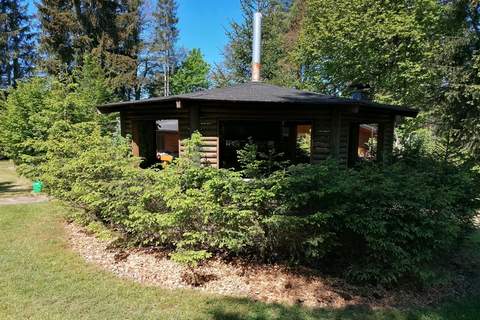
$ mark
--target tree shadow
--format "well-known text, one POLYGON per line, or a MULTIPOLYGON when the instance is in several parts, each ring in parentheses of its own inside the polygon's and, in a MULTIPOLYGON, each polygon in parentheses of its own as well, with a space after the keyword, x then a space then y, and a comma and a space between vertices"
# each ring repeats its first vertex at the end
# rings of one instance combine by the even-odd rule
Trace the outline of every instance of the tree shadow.
MULTIPOLYGON (((340 309, 309 309, 299 306, 288 306, 277 304, 266 304, 257 302, 253 302, 247 299, 226 298, 221 300, 228 302, 214 307, 209 311, 212 319, 219 320, 261 320, 284 319, 295 320, 318 319, 326 320, 331 319, 376 319, 377 313, 368 306, 363 306, 348 307, 340 309), (224 305, 235 305, 237 310, 227 310, 224 305)), ((397 319, 395 310, 390 312, 386 311, 380 319, 397 319)))
POLYGON ((279 320, 283 319, 294 320, 309 320, 313 319, 324 320, 335 320, 339 319, 346 320, 385 320, 389 319, 408 320, 438 319, 445 320, 454 320, 458 319, 471 320, 479 319, 478 302, 467 301, 454 303, 445 306, 439 309, 412 309, 408 311, 397 309, 374 309, 367 305, 348 306, 343 308, 323 308, 311 309, 303 307, 299 305, 291 306, 276 304, 267 304, 250 300, 246 298, 234 298, 226 297, 211 302, 212 305, 208 312, 211 318, 217 320, 279 320))
POLYGON ((13 194, 24 193, 28 192, 31 190, 29 188, 21 187, 11 182, 7 181, 5 182, 0 182, 0 194, 5 193, 13 194))
MULTIPOLYGON (((378 312, 366 305, 360 305, 336 309, 332 308, 323 308, 311 309, 303 307, 299 305, 289 306, 278 304, 267 304, 259 302, 255 302, 246 298, 232 298, 226 297, 217 302, 209 312, 212 318, 216 320, 271 320, 273 319, 278 320, 283 319, 296 320, 319 319, 325 320, 342 319, 352 320, 357 319, 398 319, 398 311, 394 310, 382 310, 380 318, 378 312), (231 310, 229 306, 235 305, 235 310, 231 310)), ((417 319, 408 317, 407 319, 417 319)))

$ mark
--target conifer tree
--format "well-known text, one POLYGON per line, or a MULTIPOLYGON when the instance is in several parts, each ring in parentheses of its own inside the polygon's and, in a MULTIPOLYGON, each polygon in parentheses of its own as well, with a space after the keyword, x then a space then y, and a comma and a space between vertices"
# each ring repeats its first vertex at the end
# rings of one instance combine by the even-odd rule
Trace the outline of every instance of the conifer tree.
POLYGON ((176 49, 176 45, 179 33, 177 26, 178 22, 177 11, 178 6, 175 0, 158 0, 155 12, 153 13, 154 19, 154 39, 150 46, 151 59, 153 64, 152 71, 154 74, 153 84, 150 91, 152 95, 169 96, 171 89, 170 90, 171 75, 175 72, 175 68, 178 62, 178 57, 176 49))
POLYGON ((17 81, 31 74, 34 66, 35 52, 35 35, 32 30, 31 21, 32 17, 26 14, 27 10, 27 5, 18 0, 0 0, 0 88, 6 88, 10 86, 16 86, 17 81))
POLYGON ((172 94, 180 94, 198 91, 208 89, 209 85, 208 76, 210 68, 208 64, 204 59, 200 49, 192 49, 187 56, 171 79, 172 85, 172 94))
POLYGON ((138 57, 142 44, 140 37, 142 21, 141 8, 142 0, 43 0, 37 5, 38 9, 42 36, 40 40, 41 50, 44 55, 43 68, 52 75, 63 69, 70 72, 77 66, 82 65, 84 55, 92 53, 98 57, 103 66, 109 71, 108 75, 119 96, 124 99, 139 98, 140 91, 137 79, 138 57))
POLYGON ((435 66, 441 78, 441 84, 439 84, 435 95, 436 99, 430 108, 434 119, 438 134, 443 141, 450 154, 445 152, 445 158, 449 156, 457 159, 461 156, 472 159, 478 163, 480 162, 480 34, 480 5, 479 1, 461 0, 445 1, 444 6, 443 32, 436 56, 435 66))
POLYGON ((110 75, 115 77, 115 88, 119 88, 120 97, 125 100, 135 99, 137 100, 141 98, 141 94, 142 84, 138 77, 140 53, 144 45, 140 36, 141 34, 143 21, 142 10, 142 0, 121 0, 119 7, 120 12, 117 14, 115 27, 116 31, 111 48, 103 51, 107 53, 107 58, 106 69, 111 71, 110 75))
POLYGON ((41 29, 40 46, 40 50, 42 54, 42 60, 41 67, 51 74, 58 73, 63 66, 69 70, 73 69, 77 55, 81 48, 77 42, 80 34, 80 28, 79 24, 76 20, 73 4, 71 0, 43 0, 37 4, 38 14, 41 29))

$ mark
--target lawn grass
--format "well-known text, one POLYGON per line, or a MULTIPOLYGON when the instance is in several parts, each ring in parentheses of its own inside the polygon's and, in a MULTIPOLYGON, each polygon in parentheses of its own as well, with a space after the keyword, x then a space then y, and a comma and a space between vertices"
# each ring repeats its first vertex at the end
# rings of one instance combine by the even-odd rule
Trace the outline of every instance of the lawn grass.
POLYGON ((20 177, 16 174, 15 169, 13 162, 4 160, 0 162, 0 198, 5 198, 9 197, 31 195, 31 182, 27 179, 20 177))
MULTIPOLYGON (((297 319, 301 320, 314 319, 331 320, 335 319, 360 320, 451 320, 455 319, 474 320, 480 319, 480 299, 474 297, 448 304, 436 309, 403 311, 397 310, 371 310, 365 307, 360 307, 334 310, 328 309, 311 310, 297 306, 292 307, 275 304, 265 304, 246 299, 231 298, 204 294, 190 290, 168 290, 140 285, 128 280, 119 279, 113 275, 87 263, 68 248, 63 222, 65 209, 59 205, 51 202, 23 205, 0 205, 0 319, 183 319, 213 319, 240 320, 297 319)), ((19 181, 15 176, 8 176, 12 168, 0 161, 0 181, 12 181, 13 185, 19 181)), ((480 251, 480 232, 471 243, 480 251)))
POLYGON ((356 308, 336 310, 309 310, 305 308, 263 304, 245 299, 229 298, 203 294, 188 290, 166 290, 138 285, 130 281, 119 279, 112 275, 84 262, 81 258, 68 249, 63 227, 62 206, 50 203, 0 206, 0 319, 233 319, 390 319, 409 320, 480 319, 480 300, 473 298, 444 306, 437 310, 421 310, 404 312, 396 310, 373 311, 365 308, 356 308))

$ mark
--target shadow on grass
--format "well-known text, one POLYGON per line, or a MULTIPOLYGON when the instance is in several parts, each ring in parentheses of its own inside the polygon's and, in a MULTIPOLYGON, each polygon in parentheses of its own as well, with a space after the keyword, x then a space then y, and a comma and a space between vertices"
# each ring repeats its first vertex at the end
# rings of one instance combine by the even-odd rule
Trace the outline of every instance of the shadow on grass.
POLYGON ((165 290, 144 286, 120 279, 94 265, 86 265, 84 260, 69 249, 64 228, 62 224, 64 208, 50 203, 45 204, 10 206, 0 209, 3 216, 0 225, 0 283, 9 290, 0 290, 0 319, 117 319, 254 320, 342 320, 480 320, 480 300, 477 296, 442 305, 436 308, 402 310, 394 309, 373 309, 365 305, 336 309, 327 308, 317 309, 257 302, 250 299, 204 295, 200 293, 187 290, 165 290))
POLYGON ((306 320, 314 319, 325 320, 343 319, 348 320, 385 320, 389 319, 402 320, 455 320, 459 319, 470 320, 476 320, 480 319, 480 304, 479 299, 469 299, 454 303, 448 304, 436 309, 409 310, 409 311, 394 309, 379 309, 375 310, 366 305, 362 305, 336 309, 329 308, 319 309, 309 309, 298 306, 286 306, 278 304, 271 304, 255 303, 248 299, 230 298, 224 298, 220 301, 216 301, 215 305, 209 311, 211 318, 217 320, 269 320, 273 319, 306 320), (236 305, 238 310, 232 311, 226 306, 236 305))
POLYGON ((9 181, 5 182, 0 182, 0 194, 5 193, 14 194, 21 193, 25 193, 30 191, 30 188, 20 187, 17 185, 11 182, 7 182, 9 181))
POLYGON ((210 310, 211 318, 217 320, 248 320, 252 319, 259 320, 284 319, 295 320, 318 319, 326 320, 333 319, 363 319, 373 315, 374 311, 365 306, 361 306, 341 309, 308 309, 297 306, 286 306, 278 304, 269 304, 255 303, 247 299, 225 298, 223 305, 230 305, 234 304, 245 310, 244 312, 240 311, 233 311, 227 310, 220 305, 210 310))

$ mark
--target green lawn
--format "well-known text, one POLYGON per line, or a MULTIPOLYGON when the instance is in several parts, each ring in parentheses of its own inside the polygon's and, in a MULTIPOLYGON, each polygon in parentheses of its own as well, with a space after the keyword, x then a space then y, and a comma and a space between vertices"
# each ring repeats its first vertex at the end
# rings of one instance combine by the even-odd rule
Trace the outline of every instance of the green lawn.
POLYGON ((5 161, 0 161, 0 198, 4 198, 9 197, 30 195, 31 189, 31 183, 27 179, 20 177, 16 174, 14 166, 12 162, 3 160, 5 161))
POLYGON ((228 319, 232 320, 247 319, 383 319, 419 320, 468 319, 480 319, 480 299, 473 298, 450 304, 434 310, 415 310, 404 312, 396 310, 374 311, 364 308, 354 308, 338 310, 309 310, 305 308, 263 304, 246 299, 239 299, 203 294, 186 290, 177 290, 173 291, 139 285, 129 281, 120 279, 87 263, 68 248, 62 223, 63 210, 61 206, 51 203, 24 205, 0 205, 0 319, 164 319, 228 319))

